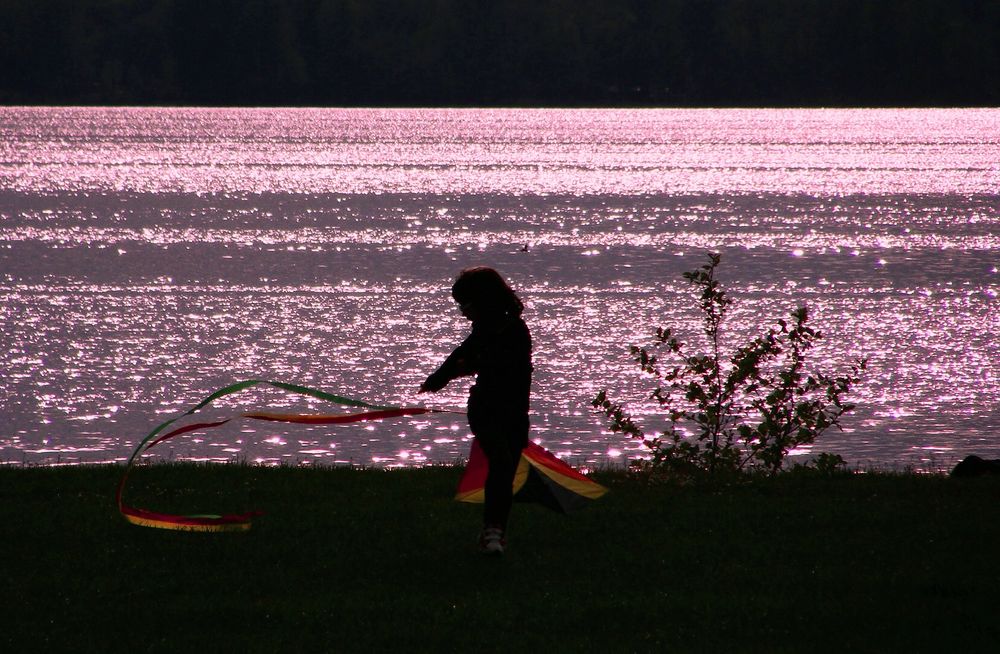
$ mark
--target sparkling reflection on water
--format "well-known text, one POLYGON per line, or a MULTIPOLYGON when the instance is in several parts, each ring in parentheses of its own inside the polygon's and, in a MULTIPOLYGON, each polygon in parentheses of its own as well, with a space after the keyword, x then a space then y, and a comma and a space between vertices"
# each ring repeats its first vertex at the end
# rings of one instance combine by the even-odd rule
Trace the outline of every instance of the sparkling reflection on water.
MULTIPOLYGON (((486 263, 503 271, 524 296, 535 341, 534 438, 577 463, 602 465, 634 454, 635 447, 606 432, 588 400, 605 385, 656 425, 641 401, 649 387, 627 361, 627 345, 647 343, 656 325, 678 327, 696 341, 694 305, 680 274, 702 263, 706 249, 723 251, 723 276, 737 301, 734 341, 802 303, 811 306, 827 337, 816 355, 830 366, 868 355, 872 366, 844 432, 829 432, 815 449, 840 453, 851 462, 947 466, 968 452, 1000 457, 1000 375, 997 308, 1000 226, 1000 111, 643 111, 0 109, 0 371, 0 455, 4 461, 42 463, 121 460, 151 427, 233 380, 252 377, 292 381, 374 401, 462 408, 468 383, 456 383, 432 399, 414 394, 420 382, 468 329, 447 295, 451 277, 463 266, 486 263)), ((458 415, 333 428, 237 422, 163 446, 163 456, 188 459, 410 465, 458 460, 467 452, 467 429, 458 415)), ((317 411, 329 408, 276 391, 254 390, 212 408, 218 417, 264 406, 317 411)))

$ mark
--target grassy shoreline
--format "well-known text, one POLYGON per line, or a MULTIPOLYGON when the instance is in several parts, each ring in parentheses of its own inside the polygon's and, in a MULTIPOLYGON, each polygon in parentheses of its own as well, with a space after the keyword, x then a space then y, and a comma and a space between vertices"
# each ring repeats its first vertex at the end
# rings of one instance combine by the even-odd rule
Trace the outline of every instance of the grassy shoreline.
POLYGON ((736 651, 740 652, 993 650, 1000 634, 1000 556, 1000 479, 954 480, 935 475, 875 474, 829 477, 791 474, 734 485, 644 487, 613 473, 601 476, 612 492, 582 512, 563 517, 531 505, 515 505, 508 555, 498 560, 481 558, 474 549, 479 508, 450 500, 461 469, 449 467, 393 471, 172 464, 138 469, 128 497, 141 507, 168 510, 263 510, 246 534, 194 534, 142 528, 126 524, 113 505, 122 466, 0 469, 0 539, 5 554, 1 641, 8 651, 385 651, 736 651))

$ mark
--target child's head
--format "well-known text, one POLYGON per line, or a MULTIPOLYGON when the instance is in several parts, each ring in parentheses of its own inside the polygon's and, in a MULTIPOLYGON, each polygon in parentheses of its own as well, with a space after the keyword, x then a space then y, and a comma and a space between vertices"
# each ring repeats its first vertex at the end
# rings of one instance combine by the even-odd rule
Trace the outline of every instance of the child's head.
POLYGON ((472 305, 480 312, 491 314, 507 314, 518 316, 523 312, 523 304, 515 293, 496 270, 486 267, 475 267, 463 270, 456 279, 452 287, 452 296, 461 306, 472 305))

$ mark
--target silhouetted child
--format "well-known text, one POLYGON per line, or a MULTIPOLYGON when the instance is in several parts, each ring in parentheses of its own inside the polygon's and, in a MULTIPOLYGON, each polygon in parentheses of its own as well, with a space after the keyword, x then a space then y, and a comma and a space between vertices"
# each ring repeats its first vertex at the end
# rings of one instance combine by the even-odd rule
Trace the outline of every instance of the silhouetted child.
POLYGON ((485 487, 484 526, 478 542, 483 553, 502 554, 506 544, 505 535, 512 502, 512 484, 521 453, 528 442, 529 423, 528 414, 532 366, 530 333, 522 318, 523 304, 515 293, 495 270, 483 266, 462 271, 454 283, 451 292, 463 315, 472 322, 472 332, 421 386, 420 392, 436 392, 458 376, 477 375, 468 399, 468 420, 471 431, 487 458, 489 469, 485 487))

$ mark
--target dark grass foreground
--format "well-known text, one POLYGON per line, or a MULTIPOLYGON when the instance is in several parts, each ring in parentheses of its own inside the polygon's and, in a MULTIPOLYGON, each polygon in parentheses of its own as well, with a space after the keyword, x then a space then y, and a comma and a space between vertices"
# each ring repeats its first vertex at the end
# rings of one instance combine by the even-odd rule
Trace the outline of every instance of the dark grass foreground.
POLYGON ((374 471, 170 465, 136 470, 131 498, 141 507, 170 510, 265 510, 249 533, 220 535, 173 532, 131 526, 117 515, 112 499, 121 467, 0 469, 0 591, 0 650, 12 652, 285 652, 308 651, 810 652, 996 651, 1000 644, 1000 480, 869 474, 831 478, 793 475, 736 486, 643 488, 625 480, 604 479, 613 491, 583 512, 564 517, 530 505, 516 505, 509 552, 503 559, 484 559, 475 550, 479 508, 450 501, 460 470, 453 468, 384 472, 374 471))

